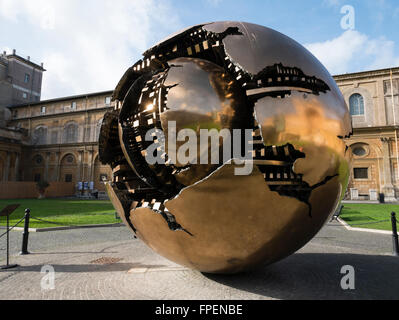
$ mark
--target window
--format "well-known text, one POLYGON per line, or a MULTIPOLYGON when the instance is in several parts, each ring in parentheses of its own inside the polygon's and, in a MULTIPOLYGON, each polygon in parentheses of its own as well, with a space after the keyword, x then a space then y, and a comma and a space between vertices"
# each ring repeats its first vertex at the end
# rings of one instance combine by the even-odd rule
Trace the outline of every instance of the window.
POLYGON ((366 149, 360 146, 356 146, 358 147, 354 147, 352 151, 354 155, 361 157, 361 156, 365 156, 367 153, 366 149))
POLYGON ((27 93, 24 92, 22 95, 23 97, 23 99, 27 99, 27 93))
POLYGON ((103 123, 103 119, 100 119, 97 123, 96 134, 96 138, 98 142, 99 138, 101 132, 101 128, 103 123))
POLYGON ((78 129, 76 124, 72 123, 68 125, 67 125, 64 130, 64 139, 65 143, 73 143, 77 142, 78 138, 78 129))
POLYGON ((55 131, 51 133, 51 143, 54 144, 58 144, 58 132, 55 131))
POLYGON ((34 132, 34 143, 38 145, 43 145, 47 143, 47 128, 43 127, 38 127, 34 132))
POLYGON ((13 119, 18 118, 18 110, 13 110, 12 113, 12 117, 15 118, 13 119))
POLYGON ((392 79, 393 89, 391 89, 391 81, 389 80, 384 81, 384 92, 385 96, 392 96, 392 90, 394 95, 398 95, 399 93, 399 79, 392 79))
POLYGON ((87 142, 91 141, 91 136, 90 138, 91 134, 91 128, 89 127, 90 128, 86 128, 85 131, 85 139, 87 142))
POLYGON ((106 97, 105 99, 105 103, 108 107, 111 103, 111 97, 106 97))
POLYGON ((388 123, 390 124, 394 124, 394 120, 398 121, 399 117, 398 106, 399 108, 399 79, 393 79, 392 83, 393 85, 391 90, 391 82, 390 80, 384 81, 384 87, 385 103, 388 119, 388 123), (393 112, 395 112, 395 118, 397 119, 394 119, 393 112), (393 92, 393 97, 392 95, 393 92))
POLYGON ((362 96, 359 94, 354 94, 350 97, 349 101, 350 107, 350 113, 352 116, 363 115, 364 115, 364 101, 363 96, 362 96))
POLYGON ((35 174, 34 177, 34 182, 40 182, 41 180, 41 174, 35 174))
POLYGON ((368 168, 354 168, 354 179, 368 179, 368 168))
POLYGON ((76 102, 72 102, 71 104, 71 108, 72 110, 76 110, 77 108, 77 103, 76 102))
POLYGON ((65 177, 65 182, 70 183, 71 183, 73 179, 72 174, 66 174, 65 177))
POLYGON ((30 75, 29 74, 25 74, 24 81, 24 83, 29 83, 30 79, 30 75))
POLYGON ((41 108, 41 114, 45 114, 46 112, 46 108, 47 107, 43 106, 41 108))
POLYGON ((38 155, 34 158, 34 163, 37 165, 41 165, 43 163, 43 159, 42 156, 38 155))
POLYGON ((74 157, 72 155, 68 155, 70 156, 67 156, 66 161, 68 164, 72 164, 74 161, 74 157))
POLYGON ((100 174, 100 182, 107 181, 108 179, 108 175, 106 174, 100 174))

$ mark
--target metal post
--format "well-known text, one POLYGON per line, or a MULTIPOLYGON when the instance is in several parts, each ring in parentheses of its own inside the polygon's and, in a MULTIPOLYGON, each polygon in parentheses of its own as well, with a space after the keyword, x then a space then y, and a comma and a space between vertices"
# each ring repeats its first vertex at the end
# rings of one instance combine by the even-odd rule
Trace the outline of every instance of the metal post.
POLYGON ((399 243, 397 230, 397 226, 396 213, 392 211, 391 215, 393 238, 393 255, 395 256, 399 256, 399 243))
POLYGON ((29 230, 30 213, 30 210, 29 208, 25 210, 25 220, 23 236, 22 245, 22 249, 20 255, 26 255, 30 254, 28 251, 29 230))
POLYGON ((5 270, 15 268, 19 266, 15 264, 14 265, 10 265, 9 262, 9 232, 10 234, 9 225, 9 214, 7 214, 7 222, 6 226, 7 230, 7 250, 6 255, 7 253, 7 258, 6 262, 7 262, 6 266, 1 267, 1 269, 5 270))

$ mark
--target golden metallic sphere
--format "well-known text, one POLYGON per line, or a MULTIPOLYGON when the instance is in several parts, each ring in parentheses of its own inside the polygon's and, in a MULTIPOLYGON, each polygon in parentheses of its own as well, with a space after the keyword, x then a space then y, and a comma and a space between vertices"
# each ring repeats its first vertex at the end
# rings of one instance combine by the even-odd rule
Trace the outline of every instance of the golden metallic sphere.
POLYGON ((273 263, 294 253, 314 237, 331 216, 345 193, 349 176, 350 154, 343 139, 351 134, 352 130, 348 108, 333 78, 315 57, 297 42, 274 30, 253 24, 237 22, 217 22, 191 27, 166 39, 144 53, 144 57, 126 72, 114 92, 117 108, 105 115, 99 141, 101 161, 113 168, 113 180, 106 184, 111 200, 122 219, 148 246, 161 255, 184 266, 210 273, 235 273, 263 264, 273 263))

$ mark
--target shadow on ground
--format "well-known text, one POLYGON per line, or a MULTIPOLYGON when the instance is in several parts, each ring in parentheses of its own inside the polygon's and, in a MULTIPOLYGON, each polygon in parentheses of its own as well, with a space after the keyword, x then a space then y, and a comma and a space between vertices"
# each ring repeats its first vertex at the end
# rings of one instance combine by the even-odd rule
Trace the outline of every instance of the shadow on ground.
MULTIPOLYGON (((92 264, 88 264, 74 265, 75 264, 67 265, 62 265, 52 264, 51 266, 54 268, 55 272, 64 273, 80 273, 103 272, 126 272, 132 269, 150 269, 163 268, 167 266, 163 265, 147 265, 139 263, 124 263, 102 264, 92 264)), ((40 273, 42 269, 43 265, 34 265, 32 266, 20 266, 14 269, 7 271, 20 272, 35 272, 40 273)), ((0 273, 2 272, 0 269, 0 273)))
POLYGON ((216 275, 204 274, 208 279, 224 285, 256 294, 279 299, 309 299, 314 300, 325 299, 338 300, 347 299, 399 299, 399 257, 387 256, 345 254, 305 254, 296 254, 276 264, 250 272, 237 275, 216 275), (339 272, 344 265, 352 265, 355 270, 355 283, 356 289, 344 291, 341 287, 341 279, 345 276, 339 272))

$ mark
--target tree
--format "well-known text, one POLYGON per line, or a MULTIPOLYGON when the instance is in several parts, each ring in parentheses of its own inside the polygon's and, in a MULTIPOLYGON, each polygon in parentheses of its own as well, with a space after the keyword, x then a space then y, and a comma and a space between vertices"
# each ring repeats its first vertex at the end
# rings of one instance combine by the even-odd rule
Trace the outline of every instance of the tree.
POLYGON ((42 180, 36 183, 37 187, 37 188, 39 192, 39 199, 44 199, 45 197, 45 193, 46 189, 51 185, 47 182, 48 181, 42 180))

